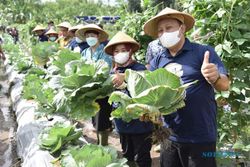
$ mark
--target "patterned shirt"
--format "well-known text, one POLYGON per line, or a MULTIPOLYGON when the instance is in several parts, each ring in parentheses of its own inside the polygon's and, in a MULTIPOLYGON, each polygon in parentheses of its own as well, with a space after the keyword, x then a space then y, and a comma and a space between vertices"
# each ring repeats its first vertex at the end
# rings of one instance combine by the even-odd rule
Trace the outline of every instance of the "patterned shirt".
POLYGON ((148 44, 148 46, 146 54, 146 60, 147 64, 150 64, 150 62, 152 59, 166 50, 166 48, 161 45, 159 39, 157 39, 153 41, 148 44))
POLYGON ((88 60, 92 61, 91 60, 97 61, 101 59, 102 59, 106 62, 107 62, 110 68, 112 67, 112 61, 111 56, 105 53, 104 50, 104 45, 102 44, 100 44, 97 48, 95 52, 93 54, 92 52, 90 47, 89 47, 84 50, 83 51, 81 54, 83 58, 83 59, 88 61, 88 60))

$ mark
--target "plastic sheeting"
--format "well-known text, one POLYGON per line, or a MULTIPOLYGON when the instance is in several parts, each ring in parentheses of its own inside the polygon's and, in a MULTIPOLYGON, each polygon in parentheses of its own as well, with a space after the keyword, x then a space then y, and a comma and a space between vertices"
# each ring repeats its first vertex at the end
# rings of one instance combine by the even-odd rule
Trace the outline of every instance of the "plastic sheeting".
POLYGON ((23 167, 37 167, 35 166, 44 167, 52 167, 51 161, 54 160, 54 157, 50 155, 48 151, 40 150, 39 143, 39 136, 42 131, 45 127, 52 126, 58 122, 62 122, 66 124, 70 124, 70 121, 63 117, 55 115, 52 121, 48 121, 46 117, 38 117, 35 112, 38 107, 36 102, 31 100, 22 99, 21 95, 23 88, 22 83, 25 76, 24 74, 18 74, 14 69, 14 68, 6 63, 5 66, 8 77, 9 83, 12 83, 12 86, 10 90, 10 94, 13 105, 12 106, 13 110, 15 113, 18 126, 16 134, 17 150, 17 155, 21 158, 23 167))

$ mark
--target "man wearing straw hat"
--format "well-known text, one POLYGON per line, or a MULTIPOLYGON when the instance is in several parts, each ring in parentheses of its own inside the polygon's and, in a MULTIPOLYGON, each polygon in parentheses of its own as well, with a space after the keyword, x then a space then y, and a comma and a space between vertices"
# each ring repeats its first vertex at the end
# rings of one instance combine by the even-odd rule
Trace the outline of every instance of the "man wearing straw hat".
MULTIPOLYGON (((128 165, 131 167, 137 166, 142 167, 151 167, 151 162, 152 162, 150 154, 151 147, 152 145, 151 141, 151 137, 153 126, 151 122, 145 122, 138 120, 140 119, 135 119, 129 122, 126 122, 121 119, 115 119, 115 126, 118 133, 119 133, 123 156, 128 159, 128 165)), ((117 90, 121 91, 129 95, 129 93, 126 87, 122 86, 123 80, 124 82, 123 76, 126 70, 127 69, 131 69, 137 71, 141 71, 146 70, 146 67, 132 59, 132 55, 138 50, 140 46, 138 42, 137 42, 132 38, 126 34, 122 32, 118 32, 109 42, 105 48, 105 52, 113 56, 113 59, 115 63, 115 66, 112 72, 114 74, 113 83, 117 90)), ((115 108, 120 104, 113 104, 114 109, 115 108)))
POLYGON ((189 31, 193 26, 195 22, 194 18, 190 15, 186 13, 177 11, 170 8, 166 8, 145 23, 144 28, 145 33, 155 38, 159 38, 160 42, 167 50, 161 54, 156 56, 150 63, 151 70, 154 70, 158 68, 165 68, 179 76, 184 84, 198 79, 198 83, 191 86, 187 89, 186 94, 185 106, 169 116, 163 116, 167 127, 171 128, 173 132, 169 139, 172 143, 167 147, 162 147, 160 160, 163 167, 187 167, 189 163, 193 163, 193 166, 198 167, 216 167, 215 157, 204 157, 205 153, 212 152, 215 156, 217 132, 216 121, 216 105, 214 89, 221 91, 228 90, 230 85, 226 70, 218 55, 216 53, 212 47, 198 44, 190 42, 185 36, 185 32, 189 31))
POLYGON ((60 35, 57 41, 59 43, 60 47, 61 48, 65 48, 68 44, 70 42, 71 38, 69 35, 68 30, 71 26, 72 25, 68 22, 63 22, 58 25, 57 26, 59 29, 59 33, 61 36, 60 35))
POLYGON ((38 40, 39 42, 43 42, 48 41, 48 39, 46 35, 45 34, 45 30, 46 28, 40 25, 37 25, 32 31, 34 34, 38 36, 38 40))
MULTIPOLYGON (((76 37, 80 38, 82 41, 86 41, 89 46, 89 47, 84 50, 81 54, 84 60, 92 62, 93 61, 105 61, 109 66, 111 69, 112 63, 112 61, 110 56, 104 52, 104 45, 100 43, 108 39, 108 34, 102 29, 98 26, 94 24, 89 24, 79 28, 76 32, 76 37)), ((97 143, 104 146, 109 144, 108 143, 108 137, 110 132, 112 128, 112 124, 109 118, 110 118, 110 114, 112 109, 110 104, 108 102, 108 97, 106 97, 101 99, 97 99, 96 101, 100 106, 100 110, 92 120, 93 125, 95 128, 97 132, 97 143)))
POLYGON ((69 32, 72 34, 73 38, 70 42, 67 47, 68 48, 74 52, 78 53, 82 53, 83 50, 89 47, 89 46, 86 41, 81 40, 80 38, 75 35, 76 31, 84 26, 80 24, 75 26, 74 26, 69 29, 69 32))

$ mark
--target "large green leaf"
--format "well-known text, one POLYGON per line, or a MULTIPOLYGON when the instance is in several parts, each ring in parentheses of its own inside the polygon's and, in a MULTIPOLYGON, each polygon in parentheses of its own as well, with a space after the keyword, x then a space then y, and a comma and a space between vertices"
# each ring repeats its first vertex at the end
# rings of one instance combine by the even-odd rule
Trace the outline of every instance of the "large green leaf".
POLYGON ((43 149, 49 150, 52 154, 57 152, 61 150, 63 146, 64 146, 68 143, 72 142, 79 139, 79 138, 82 134, 81 129, 80 129, 76 131, 74 126, 61 124, 57 124, 52 127, 45 129, 40 136, 41 141, 40 143, 40 147, 43 149))
POLYGON ((133 98, 133 101, 137 103, 145 104, 154 106, 159 107, 169 107, 172 101, 176 99, 173 98, 176 98, 177 91, 167 86, 163 86, 162 85, 158 86, 155 86, 151 88, 147 89, 139 94, 139 95, 133 98))
POLYGON ((125 121, 129 122, 133 119, 137 119, 141 117, 146 114, 155 121, 155 117, 161 114, 166 115, 170 114, 185 106, 185 101, 184 103, 185 95, 185 91, 190 85, 195 83, 196 81, 182 85, 181 86, 180 78, 165 69, 159 69, 150 73, 149 71, 140 72, 129 70, 126 71, 126 79, 128 83, 128 88, 131 98, 126 94, 122 92, 113 92, 110 97, 109 102, 113 102, 117 104, 117 109, 111 113, 114 118, 121 118, 125 121))
POLYGON ((169 86, 169 87, 174 89, 179 87, 181 86, 180 79, 178 76, 172 73, 167 71, 166 69, 162 68, 158 69, 153 72, 149 73, 146 74, 146 79, 152 86, 165 85, 169 86))
POLYGON ((146 82, 148 81, 144 79, 145 75, 143 73, 139 73, 135 71, 131 70, 126 70, 125 79, 127 83, 127 88, 129 91, 131 96, 134 97, 141 93, 142 91, 151 87, 150 83, 146 82))
POLYGON ((72 162, 74 165, 76 162, 76 166, 96 167, 105 167, 111 164, 113 164, 113 166, 120 167, 128 167, 126 164, 127 160, 123 158, 124 159, 118 159, 117 151, 113 148, 108 146, 104 147, 99 145, 87 144, 80 148, 72 148, 67 151, 65 151, 62 157, 61 161, 61 165, 66 167, 68 161, 72 162))

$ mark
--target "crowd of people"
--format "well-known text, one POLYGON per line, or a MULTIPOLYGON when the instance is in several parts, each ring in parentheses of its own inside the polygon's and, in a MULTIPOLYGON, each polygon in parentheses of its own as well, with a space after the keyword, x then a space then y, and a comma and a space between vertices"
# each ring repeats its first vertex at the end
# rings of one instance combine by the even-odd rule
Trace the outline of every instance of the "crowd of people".
MULTIPOLYGON (((180 77, 182 83, 187 83, 198 79, 198 83, 189 87, 186 92, 185 103, 185 107, 179 109, 174 113, 163 117, 165 128, 171 128, 173 132, 168 140, 172 143, 166 147, 161 147, 160 158, 160 165, 163 167, 187 167, 190 165, 196 167, 216 167, 215 157, 208 158, 202 156, 204 152, 215 152, 217 135, 216 116, 217 105, 215 99, 215 90, 221 91, 229 89, 230 84, 227 72, 221 60, 212 47, 191 42, 185 35, 195 25, 195 20, 190 14, 182 12, 169 8, 165 8, 149 20, 144 25, 144 33, 156 39, 148 45, 146 56, 147 64, 143 65, 133 59, 133 54, 140 48, 140 44, 131 37, 123 32, 118 32, 112 39, 108 39, 108 33, 100 26, 92 24, 72 26, 67 22, 63 22, 56 26, 51 21, 48 28, 38 25, 33 30, 40 42, 46 41, 59 43, 61 48, 68 48, 73 51, 81 54, 84 60, 103 60, 109 65, 111 74, 114 75, 113 83, 116 90, 121 91, 129 95, 128 89, 119 87, 123 84, 125 78, 124 73, 126 69, 131 69, 137 71, 148 70, 153 71, 159 68, 164 68, 180 77), (55 31, 55 27, 59 28, 59 32, 55 31)), ((120 119, 114 119, 115 128, 119 134, 123 156, 128 159, 129 166, 150 167, 152 162, 150 152, 152 145, 151 137, 153 130, 153 124, 136 119, 127 123, 120 119)), ((112 129, 112 123, 110 120, 110 113, 120 104, 108 104, 108 97, 96 100, 100 106, 100 110, 92 121, 97 133, 98 144, 104 145, 108 145, 108 136, 112 129)))

